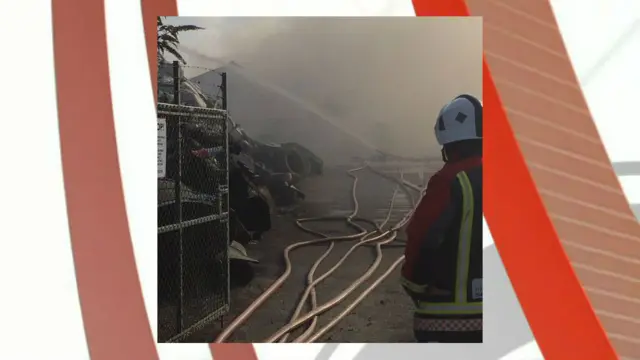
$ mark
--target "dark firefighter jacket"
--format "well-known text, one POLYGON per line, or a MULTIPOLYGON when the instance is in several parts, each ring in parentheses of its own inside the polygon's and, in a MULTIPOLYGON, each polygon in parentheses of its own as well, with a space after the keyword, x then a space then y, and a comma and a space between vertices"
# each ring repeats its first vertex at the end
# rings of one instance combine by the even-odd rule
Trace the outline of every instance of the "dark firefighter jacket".
POLYGON ((441 170, 431 177, 426 190, 407 228, 407 243, 405 253, 405 261, 402 271, 402 285, 416 303, 416 316, 439 317, 482 317, 482 157, 478 156, 446 163, 441 170))

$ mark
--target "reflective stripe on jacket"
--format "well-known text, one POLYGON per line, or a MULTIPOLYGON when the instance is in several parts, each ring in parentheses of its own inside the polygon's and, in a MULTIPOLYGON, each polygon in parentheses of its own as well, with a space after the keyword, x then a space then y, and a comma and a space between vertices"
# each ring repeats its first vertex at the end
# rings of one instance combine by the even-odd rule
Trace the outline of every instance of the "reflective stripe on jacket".
POLYGON ((402 285, 416 303, 416 314, 429 315, 438 317, 482 315, 482 159, 477 157, 446 164, 441 170, 432 177, 407 229, 407 246, 405 252, 406 260, 402 270, 402 285))

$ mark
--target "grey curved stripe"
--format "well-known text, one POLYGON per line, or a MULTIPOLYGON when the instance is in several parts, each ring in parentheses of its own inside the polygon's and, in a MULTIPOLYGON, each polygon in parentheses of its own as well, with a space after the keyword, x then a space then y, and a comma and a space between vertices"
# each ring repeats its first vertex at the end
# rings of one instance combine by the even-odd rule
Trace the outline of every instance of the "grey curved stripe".
POLYGON ((580 82, 584 88, 593 78, 596 74, 600 73, 600 70, 616 55, 620 52, 620 49, 630 41, 635 33, 640 29, 640 21, 634 21, 627 30, 623 32, 617 40, 616 40, 608 51, 604 52, 605 55, 597 61, 595 65, 590 69, 582 76, 580 76, 580 82))
MULTIPOLYGON (((475 344, 458 344, 454 346, 426 346, 422 344, 366 344, 353 360, 401 359, 410 360, 439 359, 464 360, 468 359, 487 360, 495 360, 503 357, 534 340, 532 333, 508 278, 496 248, 493 245, 484 249, 484 271, 492 281, 484 284, 491 300, 484 303, 485 312, 484 333, 484 343, 482 347, 475 344)), ((407 324, 409 328, 413 324, 407 324)))
POLYGON ((324 344, 321 349, 319 353, 316 356, 314 360, 329 360, 331 357, 335 352, 340 344, 338 343, 330 343, 328 344, 324 344))
MULTIPOLYGON (((640 161, 629 161, 627 162, 616 162, 612 163, 614 171, 618 177, 627 176, 640 176, 640 161)), ((631 209, 637 218, 640 220, 640 204, 631 204, 631 209)))
POLYGON ((629 176, 640 175, 640 161, 631 161, 627 162, 616 162, 612 163, 613 169, 617 176, 629 176))

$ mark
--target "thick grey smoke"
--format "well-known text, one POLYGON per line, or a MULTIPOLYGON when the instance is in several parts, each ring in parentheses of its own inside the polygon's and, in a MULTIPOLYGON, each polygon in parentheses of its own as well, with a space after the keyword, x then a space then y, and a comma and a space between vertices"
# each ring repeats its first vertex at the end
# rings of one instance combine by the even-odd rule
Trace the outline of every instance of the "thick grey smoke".
POLYGON ((445 102, 460 93, 467 93, 482 97, 482 27, 481 18, 410 18, 406 17, 380 18, 182 18, 169 19, 171 23, 198 24, 207 30, 182 34, 181 41, 187 61, 192 65, 214 68, 232 59, 246 68, 249 72, 311 104, 330 121, 381 149, 396 154, 412 156, 438 156, 438 148, 433 133, 433 125, 438 111, 445 102))

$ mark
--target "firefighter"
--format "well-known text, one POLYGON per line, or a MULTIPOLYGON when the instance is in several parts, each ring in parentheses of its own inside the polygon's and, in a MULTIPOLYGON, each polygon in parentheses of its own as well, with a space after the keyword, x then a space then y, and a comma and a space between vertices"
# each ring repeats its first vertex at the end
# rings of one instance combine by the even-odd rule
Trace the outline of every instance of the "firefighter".
POLYGON ((406 230, 407 242, 401 280, 404 288, 412 298, 416 306, 414 317, 414 334, 418 342, 465 343, 482 343, 482 127, 483 109, 481 101, 471 95, 460 95, 444 106, 438 116, 435 126, 435 136, 440 145, 444 166, 432 176, 406 230))

